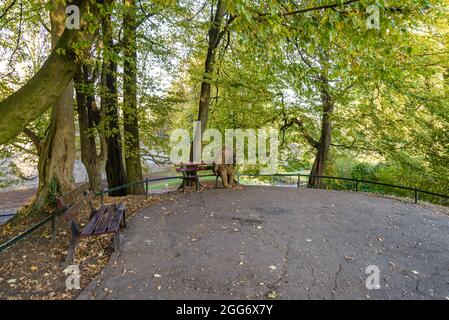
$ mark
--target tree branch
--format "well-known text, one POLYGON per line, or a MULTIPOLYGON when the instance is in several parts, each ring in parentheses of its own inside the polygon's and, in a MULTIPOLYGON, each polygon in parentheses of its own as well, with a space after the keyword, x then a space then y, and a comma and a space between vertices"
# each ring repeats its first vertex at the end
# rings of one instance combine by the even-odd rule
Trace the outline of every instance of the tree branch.
POLYGON ((47 26, 42 18, 40 14, 37 14, 37 18, 38 20, 46 31, 50 34, 51 34, 51 30, 50 27, 47 26))
POLYGON ((3 13, 1 14, 0 15, 0 19, 2 19, 8 12, 17 1, 18 0, 13 0, 5 9, 3 13))
POLYGON ((33 131, 26 127, 25 129, 24 127, 23 133, 27 135, 35 146, 37 150, 37 153, 40 154, 40 150, 41 150, 42 143, 39 138, 33 131))
POLYGON ((281 131, 283 131, 295 124, 299 127, 300 131, 300 132, 307 141, 313 148, 317 149, 320 147, 320 143, 314 139, 311 135, 308 134, 302 121, 296 118, 294 118, 289 121, 285 123, 281 129, 281 131))
MULTIPOLYGON (((287 16, 304 13, 312 11, 330 9, 338 7, 342 5, 348 5, 360 1, 358 0, 349 0, 342 3, 336 3, 328 5, 324 5, 320 6, 307 8, 295 10, 293 11, 281 13, 282 16, 287 16)), ((269 14, 267 13, 263 14, 261 16, 265 16, 269 14)))
POLYGON ((216 48, 222 39, 224 35, 228 32, 230 24, 234 21, 237 16, 233 15, 231 15, 226 22, 226 23, 223 29, 219 34, 217 38, 216 42, 214 46, 216 48))
MULTIPOLYGON (((86 41, 92 41, 93 34, 86 32, 86 25, 83 26, 82 30, 71 29, 66 29, 63 33, 56 47, 54 48, 44 64, 34 76, 21 88, 0 102, 0 129, 0 144, 3 144, 25 129, 26 125, 38 117, 57 101, 61 93, 73 78, 75 71, 75 62, 77 55, 72 46, 76 42, 83 38, 86 41)), ((94 2, 94 0, 76 0, 76 4, 80 7, 81 11, 94 2)), ((95 5, 90 7, 95 10, 95 5)))

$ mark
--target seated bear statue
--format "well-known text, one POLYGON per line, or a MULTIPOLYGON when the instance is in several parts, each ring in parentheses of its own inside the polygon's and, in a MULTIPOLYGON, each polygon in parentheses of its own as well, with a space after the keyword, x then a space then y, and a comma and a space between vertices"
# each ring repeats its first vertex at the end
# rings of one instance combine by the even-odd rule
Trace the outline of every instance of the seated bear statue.
POLYGON ((220 153, 219 151, 213 163, 213 171, 215 175, 219 175, 222 181, 225 188, 232 188, 234 184, 235 180, 234 181, 235 169, 236 159, 234 154, 231 149, 227 148, 223 148, 220 153))

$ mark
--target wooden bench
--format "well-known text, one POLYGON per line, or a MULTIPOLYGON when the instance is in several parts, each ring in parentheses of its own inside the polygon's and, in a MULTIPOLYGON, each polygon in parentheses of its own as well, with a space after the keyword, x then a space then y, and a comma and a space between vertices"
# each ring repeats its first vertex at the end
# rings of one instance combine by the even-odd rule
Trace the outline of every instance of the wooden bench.
MULTIPOLYGON (((182 184, 179 188, 178 190, 182 188, 183 192, 185 192, 185 187, 187 182, 190 181, 195 181, 196 191, 199 191, 200 185, 199 178, 202 176, 197 174, 200 171, 209 170, 213 170, 213 166, 211 165, 206 164, 202 163, 182 163, 176 166, 176 170, 179 174, 179 172, 183 174, 183 180, 182 184)), ((218 175, 216 175, 216 188, 218 184, 218 175)))
POLYGON ((119 252, 120 248, 120 226, 126 226, 125 215, 125 203, 102 205, 97 211, 92 203, 94 193, 89 190, 89 184, 85 183, 66 194, 57 198, 57 204, 58 208, 64 208, 65 210, 62 215, 67 222, 70 222, 71 230, 71 238, 66 259, 67 264, 73 262, 74 257, 77 244, 80 237, 97 236, 97 235, 114 233, 114 251, 119 252), (89 221, 82 230, 75 219, 83 210, 88 208, 90 211, 89 221))

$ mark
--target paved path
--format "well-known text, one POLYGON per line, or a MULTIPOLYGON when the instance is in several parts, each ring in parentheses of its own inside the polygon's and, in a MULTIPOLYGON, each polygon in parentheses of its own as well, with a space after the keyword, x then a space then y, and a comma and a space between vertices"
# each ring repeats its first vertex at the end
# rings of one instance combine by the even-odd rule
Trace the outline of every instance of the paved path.
POLYGON ((122 250, 119 257, 111 258, 106 268, 80 295, 79 299, 263 299, 268 297, 287 299, 446 299, 449 295, 449 217, 435 214, 422 206, 359 193, 304 189, 260 187, 246 187, 242 190, 226 190, 220 189, 181 195, 175 201, 163 202, 144 210, 131 219, 122 237, 122 250), (365 273, 367 265, 377 265, 380 270, 380 290, 368 290, 364 282, 369 274, 365 273))
POLYGON ((9 219, 13 217, 17 211, 29 201, 36 193, 36 189, 32 188, 24 188, 22 189, 13 190, 5 191, 0 191, 0 225, 6 223, 9 219))
POLYGON ((20 208, 9 208, 11 209, 0 210, 0 225, 1 225, 5 223, 9 220, 14 217, 14 216, 20 208))
POLYGON ((36 194, 37 189, 31 188, 24 188, 26 189, 21 189, 5 191, 0 191, 0 210, 9 210, 13 208, 15 209, 24 205, 36 194))

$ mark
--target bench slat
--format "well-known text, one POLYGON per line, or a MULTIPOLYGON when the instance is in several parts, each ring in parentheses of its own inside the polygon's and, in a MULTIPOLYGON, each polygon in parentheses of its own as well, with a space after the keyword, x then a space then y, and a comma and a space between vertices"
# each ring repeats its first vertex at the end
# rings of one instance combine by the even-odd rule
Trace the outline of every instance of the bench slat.
POLYGON ((114 215, 115 209, 115 204, 110 204, 107 209, 99 221, 96 227, 93 232, 94 235, 102 234, 106 233, 106 231, 114 215))
POLYGON ((107 209, 109 205, 103 205, 92 218, 85 227, 82 232, 82 236, 85 236, 92 235, 94 231, 96 226, 107 209))
POLYGON ((198 171, 197 169, 193 168, 179 168, 175 170, 178 172, 187 172, 198 171))
POLYGON ((198 176, 198 178, 205 177, 209 177, 213 175, 204 175, 198 174, 196 175, 185 175, 184 178, 188 179, 195 178, 195 180, 198 176))
POLYGON ((211 168, 179 168, 175 170, 178 172, 188 172, 203 171, 212 170, 212 166, 211 168))
POLYGON ((201 162, 186 162, 184 163, 183 162, 175 164, 175 167, 192 166, 196 166, 205 165, 205 163, 201 162))
POLYGON ((118 231, 120 227, 120 222, 125 209, 125 205, 123 203, 119 203, 121 204, 115 206, 114 211, 113 217, 110 224, 109 225, 107 230, 106 233, 114 233, 118 231))

